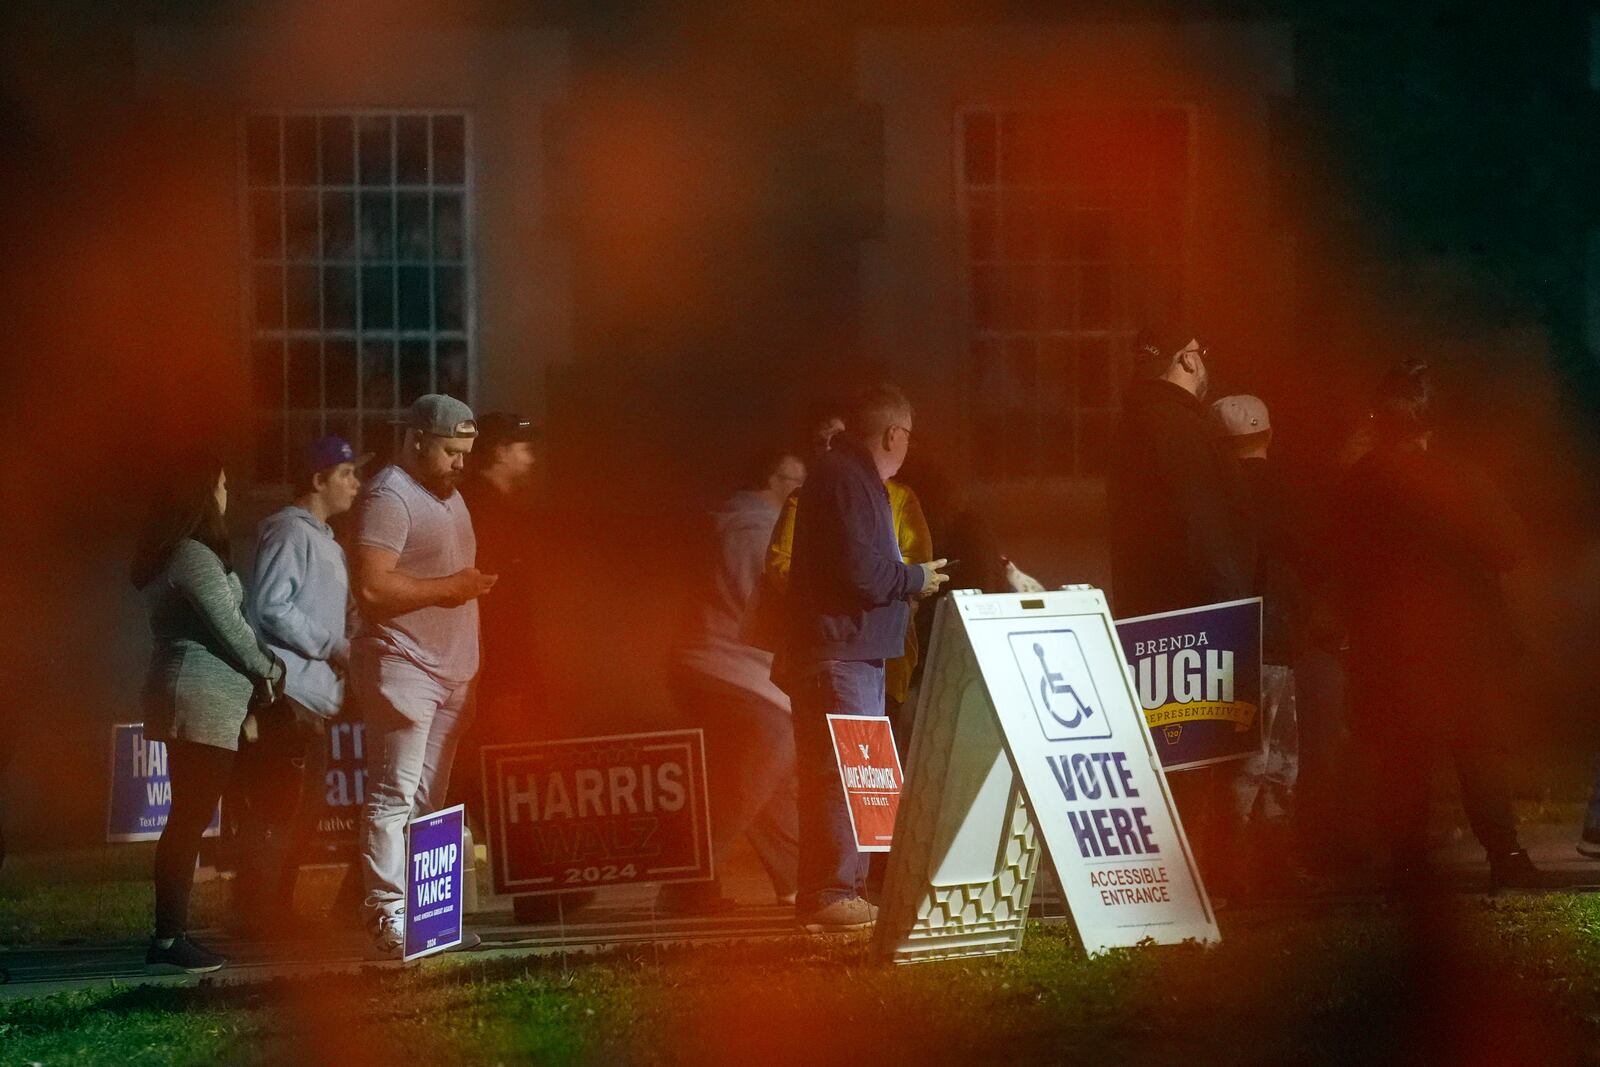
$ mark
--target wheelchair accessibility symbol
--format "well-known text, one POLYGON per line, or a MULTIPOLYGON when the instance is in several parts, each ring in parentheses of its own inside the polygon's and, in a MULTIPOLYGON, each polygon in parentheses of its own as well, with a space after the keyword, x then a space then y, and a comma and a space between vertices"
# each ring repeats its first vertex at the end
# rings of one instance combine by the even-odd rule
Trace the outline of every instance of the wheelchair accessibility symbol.
POLYGON ((1112 731, 1076 633, 1069 629, 1008 634, 1016 664, 1020 670, 1043 734, 1048 740, 1072 740, 1110 737, 1112 731))
POLYGON ((1047 711, 1063 726, 1070 729, 1078 726, 1081 721, 1094 715, 1093 709, 1082 702, 1072 685, 1063 681, 1061 673, 1050 671, 1043 644, 1035 642, 1032 649, 1038 657, 1044 673, 1039 682, 1040 697, 1047 711), (1059 708, 1051 696, 1066 698, 1059 708), (1064 716, 1062 711, 1070 700, 1070 716, 1064 716))

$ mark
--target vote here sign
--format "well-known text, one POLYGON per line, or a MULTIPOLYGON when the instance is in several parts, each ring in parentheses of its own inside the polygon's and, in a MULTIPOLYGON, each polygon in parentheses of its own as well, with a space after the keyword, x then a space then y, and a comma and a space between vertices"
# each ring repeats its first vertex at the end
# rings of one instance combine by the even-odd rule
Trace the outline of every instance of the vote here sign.
POLYGON ((443 951, 461 943, 464 913, 462 900, 465 865, 472 859, 465 855, 463 844, 464 806, 456 805, 409 821, 406 829, 407 851, 406 894, 403 959, 407 961, 443 951))
POLYGON ((827 718, 858 849, 862 852, 887 852, 891 847, 903 776, 890 724, 885 716, 831 715, 827 718))
MULTIPOLYGON (((166 825, 171 807, 172 791, 167 747, 163 741, 145 739, 142 723, 113 724, 107 840, 111 842, 129 842, 157 840, 166 825)), ((220 831, 220 810, 205 831, 205 836, 216 836, 220 831)))
POLYGON ((1261 749, 1261 601, 1260 597, 1117 621, 1115 630, 1133 676, 1144 715, 1164 768, 1170 772, 1246 757, 1261 749))
POLYGON ((484 747, 482 753, 495 892, 503 894, 535 894, 606 885, 710 880, 713 876, 703 737, 696 729, 484 747))

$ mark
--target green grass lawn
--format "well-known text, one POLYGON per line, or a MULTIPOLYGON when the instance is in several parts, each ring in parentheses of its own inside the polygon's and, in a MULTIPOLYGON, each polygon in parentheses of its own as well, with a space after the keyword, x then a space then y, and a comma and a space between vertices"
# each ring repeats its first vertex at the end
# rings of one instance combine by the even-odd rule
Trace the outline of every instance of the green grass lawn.
POLYGON ((1557 894, 1539 897, 1445 898, 1418 916, 1374 907, 1269 909, 1223 914, 1224 943, 1210 951, 1192 947, 1128 950, 1086 960, 1066 929, 1034 925, 1018 955, 890 969, 865 962, 861 944, 808 939, 552 959, 445 957, 405 971, 379 970, 236 987, 141 987, 73 993, 0 1005, 0 1064, 500 1063, 667 1064, 1013 1063, 1176 1064, 1566 1064, 1600 1058, 1600 897, 1557 894))

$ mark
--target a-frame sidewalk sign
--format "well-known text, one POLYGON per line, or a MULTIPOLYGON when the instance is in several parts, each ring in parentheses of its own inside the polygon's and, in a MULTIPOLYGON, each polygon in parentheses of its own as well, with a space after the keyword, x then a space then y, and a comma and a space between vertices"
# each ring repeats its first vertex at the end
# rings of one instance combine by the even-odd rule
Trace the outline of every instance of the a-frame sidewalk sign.
POLYGON ((1035 877, 1047 846, 1073 922, 1088 952, 1143 943, 1217 942, 1221 935, 1181 825, 1102 591, 1081 586, 1040 594, 983 594, 960 590, 939 602, 907 760, 905 784, 873 944, 875 957, 900 963, 1015 951, 1020 945, 1035 877))

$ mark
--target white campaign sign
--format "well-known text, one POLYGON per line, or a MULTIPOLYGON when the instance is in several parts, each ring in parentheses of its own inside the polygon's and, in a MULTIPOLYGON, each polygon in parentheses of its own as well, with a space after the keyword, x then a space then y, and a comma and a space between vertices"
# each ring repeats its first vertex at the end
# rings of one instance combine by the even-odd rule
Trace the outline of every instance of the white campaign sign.
POLYGON ((901 961, 1012 950, 1018 947, 1036 862, 1035 826, 1049 849, 1074 923, 1088 952, 1150 942, 1218 941, 1219 931, 1159 762, 1102 592, 1084 587, 1038 595, 957 593, 940 604, 908 762, 908 773, 878 927, 878 953, 901 961))

